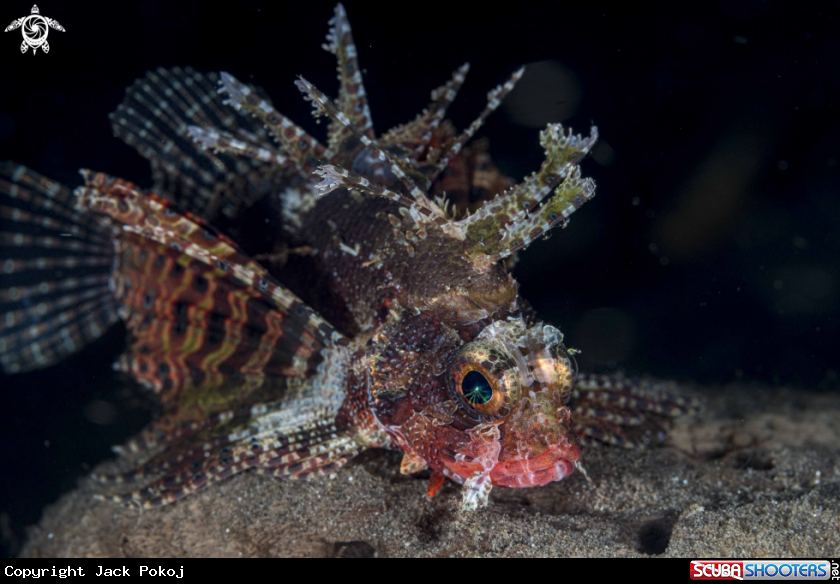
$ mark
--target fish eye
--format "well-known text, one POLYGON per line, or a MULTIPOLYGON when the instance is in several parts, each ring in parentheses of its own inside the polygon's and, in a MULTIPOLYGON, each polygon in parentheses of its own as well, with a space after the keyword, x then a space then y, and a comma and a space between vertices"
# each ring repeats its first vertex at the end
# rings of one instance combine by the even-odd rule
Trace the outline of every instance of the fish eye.
POLYGON ((468 416, 478 421, 486 421, 502 419, 510 413, 512 404, 518 397, 518 384, 515 362, 496 347, 479 341, 475 341, 464 346, 455 354, 449 365, 448 381, 450 392, 468 416))
POLYGON ((461 383, 461 392, 464 397, 473 407, 485 404, 491 400, 493 395, 493 389, 486 377, 477 371, 474 370, 467 373, 461 383))

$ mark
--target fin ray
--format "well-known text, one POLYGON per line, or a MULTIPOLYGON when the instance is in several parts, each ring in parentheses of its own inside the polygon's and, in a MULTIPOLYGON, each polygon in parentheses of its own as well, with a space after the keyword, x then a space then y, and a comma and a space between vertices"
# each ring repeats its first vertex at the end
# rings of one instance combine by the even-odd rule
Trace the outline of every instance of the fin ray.
POLYGON ((605 375, 580 373, 569 403, 572 413, 572 429, 584 442, 594 441, 626 448, 639 448, 650 442, 662 440, 662 428, 667 419, 698 411, 701 403, 695 398, 681 394, 674 383, 624 377, 620 374, 605 375))
POLYGON ((260 124, 224 105, 216 90, 217 74, 200 74, 189 68, 158 69, 149 72, 127 89, 125 99, 110 116, 114 133, 151 162, 155 182, 154 190, 165 194, 183 208, 209 219, 220 212, 229 217, 235 217, 238 212, 270 192, 276 170, 260 161, 221 152, 216 154, 206 151, 194 143, 188 132, 189 126, 212 127, 259 142, 267 140, 267 134, 260 124))
POLYGON ((78 190, 81 204, 93 212, 105 214, 122 227, 117 245, 119 264, 113 278, 114 292, 121 304, 120 313, 133 337, 128 349, 117 365, 160 393, 165 406, 184 420, 208 415, 249 399, 256 401, 267 391, 269 377, 305 377, 320 363, 322 350, 335 344, 347 344, 346 339, 304 303, 273 279, 262 266, 245 256, 235 245, 198 217, 178 211, 171 203, 155 195, 140 192, 132 183, 85 171, 87 185, 78 190), (205 405, 184 409, 185 400, 197 400, 205 405))
POLYGON ((117 320, 117 304, 109 289, 109 279, 115 256, 109 225, 96 216, 91 216, 73 208, 74 197, 69 189, 22 166, 0 162, 0 248, 3 258, 0 265, 0 364, 6 373, 20 373, 49 366, 76 352, 106 332, 117 320))
MULTIPOLYGON (((344 7, 339 2, 335 8, 334 17, 329 21, 330 29, 323 48, 336 56, 339 85, 339 92, 337 103, 339 110, 368 138, 374 138, 373 124, 359 65, 356 46, 353 41, 351 28, 344 7)), ((352 135, 351 131, 336 119, 331 119, 328 131, 328 147, 325 157, 332 160, 338 153, 350 158, 356 152, 341 152, 342 147, 352 135)))
POLYGON ((453 73, 452 79, 442 86, 432 91, 431 96, 432 101, 426 109, 415 117, 411 122, 394 127, 379 138, 379 143, 386 147, 394 145, 409 148, 413 160, 418 161, 428 147, 434 132, 443 121, 449 106, 454 100, 460 88, 464 83, 466 75, 469 70, 469 63, 466 63, 453 73))

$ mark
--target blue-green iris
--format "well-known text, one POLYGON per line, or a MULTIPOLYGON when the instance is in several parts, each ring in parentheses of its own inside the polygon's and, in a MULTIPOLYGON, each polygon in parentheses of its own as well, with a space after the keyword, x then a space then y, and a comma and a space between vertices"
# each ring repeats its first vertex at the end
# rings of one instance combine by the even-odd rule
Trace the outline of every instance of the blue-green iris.
POLYGON ((479 405, 487 403, 492 398, 493 390, 490 384, 484 376, 477 371, 474 370, 467 373, 462 382, 462 392, 465 399, 472 405, 479 405))

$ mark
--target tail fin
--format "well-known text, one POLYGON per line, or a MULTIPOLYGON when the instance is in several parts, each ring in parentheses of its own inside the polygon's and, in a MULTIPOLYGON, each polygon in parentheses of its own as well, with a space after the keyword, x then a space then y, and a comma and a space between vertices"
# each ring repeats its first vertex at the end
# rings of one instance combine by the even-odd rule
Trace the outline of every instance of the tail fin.
POLYGON ((68 188, 12 162, 2 162, 0 168, 0 297, 0 364, 6 373, 19 373, 49 366, 74 353, 103 334, 117 319, 117 302, 108 287, 115 255, 109 224, 90 219, 96 217, 74 208, 73 195, 68 188))

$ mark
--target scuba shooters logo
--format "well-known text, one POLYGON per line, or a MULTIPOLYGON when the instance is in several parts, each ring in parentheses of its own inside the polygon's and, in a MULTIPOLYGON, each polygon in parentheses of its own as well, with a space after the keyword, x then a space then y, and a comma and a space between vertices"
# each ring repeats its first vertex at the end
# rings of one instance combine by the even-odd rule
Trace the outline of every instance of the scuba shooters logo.
POLYGON ((839 579, 833 576, 832 565, 837 566, 836 562, 830 562, 826 560, 692 560, 690 567, 690 579, 695 580, 820 580, 839 579))

